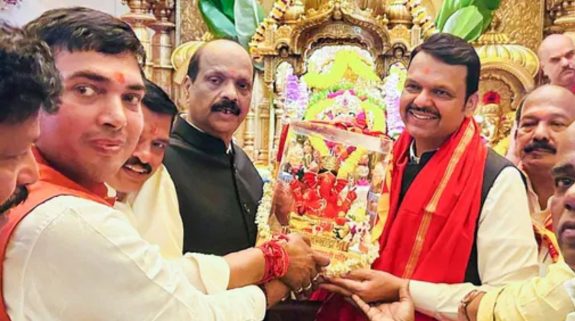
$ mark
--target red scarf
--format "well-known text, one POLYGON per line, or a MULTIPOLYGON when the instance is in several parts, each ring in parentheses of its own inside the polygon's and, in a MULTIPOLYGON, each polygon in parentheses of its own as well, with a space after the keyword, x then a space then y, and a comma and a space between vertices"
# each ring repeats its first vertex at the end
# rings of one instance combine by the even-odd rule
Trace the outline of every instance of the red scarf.
MULTIPOLYGON (((480 212, 481 193, 487 149, 481 140, 478 126, 472 118, 466 118, 458 130, 446 140, 416 177, 399 205, 399 196, 404 172, 409 160, 409 149, 413 139, 405 130, 394 146, 390 188, 384 190, 384 194, 391 191, 388 215, 379 215, 387 218, 383 232, 380 238, 380 257, 372 264, 373 269, 385 271, 400 277, 436 283, 463 283, 474 239, 477 219, 480 212)), ((368 320, 364 315, 337 295, 331 295, 318 314, 318 320, 331 320, 349 321, 368 320)), ((419 313, 415 316, 417 321, 432 320, 434 319, 419 313)))

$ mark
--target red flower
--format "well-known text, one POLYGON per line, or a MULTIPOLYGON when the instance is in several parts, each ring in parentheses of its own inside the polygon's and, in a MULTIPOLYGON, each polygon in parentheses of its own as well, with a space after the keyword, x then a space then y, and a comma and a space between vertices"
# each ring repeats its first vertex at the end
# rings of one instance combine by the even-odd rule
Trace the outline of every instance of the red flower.
POLYGON ((501 97, 500 96, 497 92, 493 91, 489 91, 484 94, 482 99, 483 105, 492 104, 500 104, 501 97))

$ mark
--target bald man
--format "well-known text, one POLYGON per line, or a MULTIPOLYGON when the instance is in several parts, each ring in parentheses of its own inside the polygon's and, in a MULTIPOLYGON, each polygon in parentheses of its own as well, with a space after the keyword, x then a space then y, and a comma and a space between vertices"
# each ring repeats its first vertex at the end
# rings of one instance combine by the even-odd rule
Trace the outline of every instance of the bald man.
POLYGON ((575 84, 575 64, 574 60, 575 54, 575 47, 572 39, 566 35, 560 34, 552 34, 543 40, 538 50, 538 55, 543 73, 549 78, 551 84, 561 86, 573 91, 575 84))
POLYGON ((575 109, 572 104, 575 97, 569 90, 563 87, 552 85, 545 85, 536 89, 525 97, 522 109, 518 115, 518 127, 516 135, 517 151, 520 160, 518 166, 527 175, 529 206, 534 228, 538 235, 539 247, 539 261, 542 275, 546 272, 546 267, 557 260, 558 249, 554 248, 555 243, 545 237, 546 232, 552 240, 553 238, 550 213, 547 208, 548 201, 554 191, 554 183, 551 173, 551 169, 557 162, 557 145, 560 134, 575 120, 575 109))
POLYGON ((200 47, 191 59, 184 85, 188 95, 187 114, 177 117, 165 157, 164 162, 175 183, 184 230, 184 252, 188 251, 224 255, 254 246, 256 238, 255 216, 259 200, 262 196, 263 181, 245 152, 231 140, 233 135, 248 113, 251 100, 254 74, 251 58, 245 49, 235 42, 224 40, 215 40, 200 47))
MULTIPOLYGON (((538 56, 543 74, 549 78, 551 84, 563 87, 575 93, 575 64, 574 60, 575 50, 575 46, 572 39, 568 36, 561 34, 552 34, 545 38, 542 42, 538 50, 538 56)), ((510 145, 506 157, 516 165, 519 160, 515 139, 511 135, 510 145)), ((515 123, 511 133, 515 133, 517 124, 515 123)))

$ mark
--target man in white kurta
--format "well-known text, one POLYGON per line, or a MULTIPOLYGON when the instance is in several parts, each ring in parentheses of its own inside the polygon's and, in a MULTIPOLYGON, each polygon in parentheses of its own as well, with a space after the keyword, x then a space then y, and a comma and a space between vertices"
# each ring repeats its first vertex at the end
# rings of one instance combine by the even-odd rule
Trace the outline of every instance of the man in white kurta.
MULTIPOLYGON (((143 320, 260 320, 264 317, 267 296, 256 285, 224 292, 224 287, 208 296, 197 289, 191 276, 196 274, 199 266, 193 255, 176 260, 164 259, 156 247, 142 239, 123 214, 106 203, 104 182, 120 168, 135 147, 142 128, 141 98, 145 95, 140 62, 144 54, 143 48, 129 25, 109 15, 87 8, 68 8, 49 11, 30 23, 27 28, 47 41, 53 52, 64 86, 58 112, 51 114, 42 111, 40 119, 41 134, 36 144, 35 156, 40 165, 40 181, 30 187, 29 202, 37 198, 45 186, 59 186, 70 195, 56 195, 23 212, 27 214, 8 236, 8 242, 3 263, 2 293, 7 315, 12 321, 143 320)), ((226 285, 229 272, 219 275, 226 285)), ((10 214, 19 212, 16 207, 10 214)))

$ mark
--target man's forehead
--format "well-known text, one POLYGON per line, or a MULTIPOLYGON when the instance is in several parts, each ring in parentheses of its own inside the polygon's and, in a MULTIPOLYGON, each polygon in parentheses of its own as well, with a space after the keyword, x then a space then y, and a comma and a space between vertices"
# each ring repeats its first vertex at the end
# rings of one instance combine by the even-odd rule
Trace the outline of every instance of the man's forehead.
POLYGON ((151 110, 144 105, 142 109, 144 118, 144 125, 145 131, 155 135, 169 136, 170 129, 171 127, 172 117, 170 114, 158 113, 151 110))
POLYGON ((143 85, 143 80, 140 68, 136 58, 133 54, 128 53, 113 55, 108 55, 93 51, 70 52, 65 50, 59 50, 55 57, 56 67, 59 70, 64 81, 77 77, 89 75, 94 75, 99 76, 119 85, 125 85, 130 86, 139 85, 143 85))
POLYGON ((525 115, 543 110, 546 112, 558 114, 569 115, 570 117, 575 116, 575 108, 573 105, 573 101, 575 97, 570 91, 562 87, 551 85, 545 85, 538 88, 527 96, 523 105, 522 117, 525 115))
POLYGON ((436 88, 441 88, 455 91, 460 87, 465 87, 465 76, 462 77, 462 79, 457 80, 452 77, 448 76, 448 75, 424 66, 423 68, 415 68, 410 72, 408 72, 407 79, 408 81, 412 81, 418 83, 419 85, 431 87, 436 88))
POLYGON ((575 50, 575 47, 572 40, 566 36, 558 35, 554 36, 550 36, 550 38, 545 40, 541 46, 540 53, 541 55, 550 59, 552 58, 559 57, 563 56, 567 52, 575 50))
POLYGON ((229 41, 222 41, 212 44, 208 44, 203 50, 199 62, 200 72, 204 72, 215 71, 225 73, 230 76, 252 78, 253 66, 250 56, 243 48, 236 44, 229 41))

